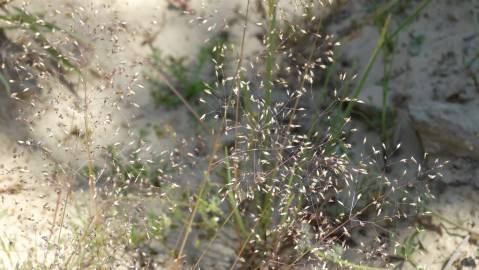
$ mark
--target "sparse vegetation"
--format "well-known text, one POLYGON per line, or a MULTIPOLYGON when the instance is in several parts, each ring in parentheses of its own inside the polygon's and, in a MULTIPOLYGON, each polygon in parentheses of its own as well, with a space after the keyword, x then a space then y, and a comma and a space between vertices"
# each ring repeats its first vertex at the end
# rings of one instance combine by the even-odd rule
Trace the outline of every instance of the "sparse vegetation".
POLYGON ((3 90, 13 97, 29 95, 35 91, 36 78, 40 75, 47 73, 55 76, 72 91, 74 91, 73 83, 67 80, 65 76, 67 72, 79 72, 79 67, 72 59, 75 55, 68 55, 59 49, 56 44, 50 41, 49 36, 58 33, 70 43, 70 48, 72 51, 68 54, 73 54, 73 50, 79 46, 80 39, 76 36, 58 27, 54 24, 44 20, 35 14, 31 14, 23 9, 3 3, 2 8, 3 14, 0 15, 0 36, 3 46, 2 45, 3 55, 1 60, 2 66, 2 70, 0 76, 0 80, 3 86, 3 90), (28 39, 24 44, 16 44, 10 41, 6 34, 10 32, 24 33, 28 39), (13 87, 17 92, 11 93, 13 87), (19 74, 24 74, 21 78, 19 74))
MULTIPOLYGON (((152 47, 152 64, 155 72, 160 73, 172 79, 174 83, 181 92, 181 95, 189 102, 195 102, 202 94, 211 77, 212 69, 211 65, 215 63, 221 62, 220 56, 214 49, 221 47, 226 41, 226 37, 218 37, 217 39, 211 40, 205 45, 201 47, 198 54, 191 65, 186 66, 187 59, 177 59, 170 57, 164 57, 158 49, 152 47)), ((153 86, 152 96, 156 105, 160 106, 164 106, 169 109, 174 108, 181 104, 181 100, 171 92, 162 80, 157 78, 154 73, 149 72, 153 74, 148 75, 150 82, 153 86)))
MULTIPOLYGON (((402 144, 394 136, 397 126, 397 109, 392 101, 395 58, 400 46, 404 45, 411 58, 422 54, 425 37, 420 34, 409 35, 410 44, 398 45, 398 39, 432 1, 371 1, 363 7, 364 15, 360 22, 354 21, 352 29, 363 23, 377 30, 378 36, 364 66, 344 60, 341 36, 328 35, 328 26, 334 20, 320 12, 324 7, 334 14, 339 7, 329 1, 300 1, 292 15, 280 6, 282 0, 248 1, 238 6, 233 21, 223 18, 224 29, 216 30, 218 22, 202 13, 195 14, 187 1, 169 1, 170 6, 179 7, 201 25, 207 25, 210 38, 197 48, 198 55, 178 58, 167 54, 148 40, 148 56, 134 76, 126 76, 128 83, 125 91, 116 89, 115 80, 127 69, 122 66, 108 73, 98 72, 99 68, 83 66, 74 58, 80 37, 22 9, 1 4, 5 13, 0 18, 6 25, 1 28, 0 39, 8 40, 5 31, 28 35, 25 44, 17 45, 21 62, 10 62, 4 56, 2 69, 38 70, 31 78, 36 78, 44 72, 55 76, 73 92, 74 104, 56 113, 71 120, 70 126, 57 124, 68 137, 61 137, 47 128, 50 144, 76 153, 75 160, 55 160, 54 170, 42 169, 43 176, 59 183, 54 205, 44 204, 44 208, 53 214, 40 248, 28 250, 28 258, 20 262, 14 260, 10 237, 0 235, 0 263, 19 269, 102 269, 111 268, 146 269, 386 269, 411 265, 417 269, 422 267, 414 257, 422 246, 418 237, 431 227, 420 219, 433 216, 472 235, 476 232, 426 208, 427 202, 434 197, 430 188, 446 164, 428 155, 405 157, 402 144), (359 99, 376 65, 380 65, 380 105, 367 113, 359 107, 364 101, 359 99), (174 114, 170 120, 141 123, 141 114, 152 114, 157 111, 174 114), (124 131, 123 142, 99 139, 98 125, 110 136, 124 131), (91 111, 95 99, 103 99, 102 107, 112 104, 115 112, 91 111), (103 81, 113 89, 115 96, 110 97, 105 87, 88 86, 89 79, 103 81), (401 239, 394 226, 405 223, 411 233, 401 239), (258 49, 247 54, 248 38, 260 40, 258 49), (148 96, 137 104, 134 98, 144 87, 148 96), (76 86, 67 79, 70 72, 79 77, 81 84, 76 86), (48 35, 61 35, 67 43, 50 41, 48 35), (189 126, 189 134, 179 132, 182 120, 189 126), (358 141, 354 136, 372 131, 373 135, 358 141), (356 129, 359 122, 370 128, 366 132, 356 129), (113 132, 107 130, 113 121, 120 123, 113 132), (189 117, 179 118, 182 111, 189 117)), ((30 90, 20 88, 10 74, 4 73, 0 81, 9 97, 16 99, 18 94, 30 90)), ((54 151, 29 138, 28 134, 16 143, 40 152, 43 159, 51 158, 54 151)), ((0 188, 0 194, 16 195, 26 189, 22 183, 0 188)), ((34 114, 38 115, 51 108, 37 109, 34 100, 31 105, 34 114)), ((129 29, 125 21, 107 30, 116 29, 129 29)), ((471 73, 475 57, 464 64, 471 73)), ((114 36, 115 45, 121 39, 114 36)))

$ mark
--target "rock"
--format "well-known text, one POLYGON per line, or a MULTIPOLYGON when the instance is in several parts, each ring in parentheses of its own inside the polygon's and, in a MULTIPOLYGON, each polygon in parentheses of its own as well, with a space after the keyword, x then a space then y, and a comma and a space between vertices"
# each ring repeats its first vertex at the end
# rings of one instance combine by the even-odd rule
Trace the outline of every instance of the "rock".
POLYGON ((435 79, 430 83, 433 88, 433 99, 439 101, 458 103, 465 103, 477 98, 477 93, 473 81, 469 79, 465 80, 463 76, 459 76, 464 73, 464 69, 459 62, 458 57, 453 51, 450 51, 442 55, 435 65, 435 69, 431 72, 430 76, 435 79))
POLYGON ((440 78, 432 83, 433 89, 433 99, 438 101, 456 103, 465 103, 474 100, 477 96, 474 86, 472 82, 468 80, 463 80, 462 78, 450 76, 446 78, 440 78))
POLYGON ((476 269, 477 264, 476 263, 476 258, 470 256, 465 258, 464 258, 460 261, 461 269, 465 268, 476 269))
POLYGON ((414 126, 421 138, 425 151, 432 154, 445 153, 451 154, 458 157, 479 160, 479 115, 477 112, 477 104, 471 104, 443 103, 435 102, 425 101, 419 104, 411 104, 409 107, 409 112, 414 126))
POLYGON ((477 188, 479 188, 479 161, 468 158, 458 158, 442 157, 438 157, 442 164, 445 160, 449 162, 440 171, 442 175, 441 180, 444 183, 448 184, 461 185, 465 184, 468 185, 472 185, 477 188))

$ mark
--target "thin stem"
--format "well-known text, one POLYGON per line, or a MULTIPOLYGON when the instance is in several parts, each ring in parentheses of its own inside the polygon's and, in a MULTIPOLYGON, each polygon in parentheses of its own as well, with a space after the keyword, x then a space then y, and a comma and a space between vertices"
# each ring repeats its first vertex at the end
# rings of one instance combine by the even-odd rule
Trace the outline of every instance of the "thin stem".
POLYGON ((221 226, 216 231, 214 235, 203 250, 203 251, 198 258, 195 264, 192 268, 193 269, 198 269, 199 264, 206 254, 211 246, 217 238, 219 233, 229 221, 235 212, 235 209, 233 209, 228 215, 225 219, 221 226))
POLYGON ((385 268, 380 268, 368 266, 363 265, 350 262, 351 261, 344 260, 338 257, 325 254, 325 253, 318 251, 317 251, 313 253, 320 258, 331 262, 341 267, 347 267, 348 269, 359 270, 385 270, 385 268))
POLYGON ((89 128, 88 111, 88 106, 87 89, 85 81, 81 78, 83 84, 84 92, 84 107, 85 105, 84 114, 84 118, 85 140, 88 162, 87 160, 88 178, 89 189, 91 197, 90 206, 90 215, 93 215, 93 211, 95 207, 96 193, 94 174, 93 161, 91 149, 91 140, 92 132, 89 128))
POLYGON ((346 119, 351 113, 353 109, 354 104, 354 100, 357 99, 363 88, 371 70, 375 63, 380 51, 386 40, 386 35, 391 19, 391 15, 388 15, 382 28, 380 36, 378 40, 366 67, 365 71, 364 71, 358 84, 355 88, 351 97, 353 101, 348 104, 343 115, 346 119))
POLYGON ((181 259, 184 250, 188 239, 189 233, 190 235, 192 225, 200 204, 201 200, 206 189, 206 185, 208 182, 209 175, 209 171, 205 171, 204 174, 204 181, 203 181, 195 204, 192 212, 188 221, 187 225, 184 230, 184 236, 179 249, 177 256, 177 260, 181 259))
POLYGON ((171 92, 177 96, 187 109, 193 116, 195 119, 201 126, 206 132, 208 129, 207 125, 205 123, 198 114, 192 107, 189 103, 178 90, 178 89, 171 84, 164 74, 160 71, 157 72, 158 76, 159 74, 159 79, 162 80, 165 85, 169 88, 171 92))
POLYGON ((233 212, 234 212, 234 216, 235 222, 239 231, 240 235, 247 235, 247 233, 241 214, 238 209, 238 207, 239 203, 236 203, 236 200, 234 191, 231 187, 232 180, 231 171, 228 152, 225 146, 225 158, 226 174, 227 172, 226 179, 226 186, 231 188, 227 195, 228 201, 233 212))
POLYGON ((379 38, 371 56, 369 60, 365 70, 362 75, 358 84, 353 92, 353 94, 351 97, 352 101, 348 105, 344 113, 343 114, 343 118, 340 122, 340 124, 336 125, 334 131, 334 140, 337 141, 340 134, 341 127, 343 126, 345 119, 349 117, 353 109, 354 105, 354 100, 358 97, 362 90, 368 77, 370 72, 376 61, 378 55, 382 48, 386 43, 388 41, 393 39, 400 34, 403 29, 419 16, 423 9, 427 7, 433 0, 423 0, 418 6, 414 12, 403 20, 397 28, 391 34, 387 35, 387 30, 389 26, 391 18, 391 14, 389 14, 385 21, 379 38))
POLYGON ((265 66, 266 64, 266 83, 265 81, 266 89, 265 103, 267 107, 271 103, 271 99, 273 84, 273 70, 275 62, 275 54, 277 39, 277 4, 279 0, 268 0, 269 29, 267 39, 267 56, 265 66))

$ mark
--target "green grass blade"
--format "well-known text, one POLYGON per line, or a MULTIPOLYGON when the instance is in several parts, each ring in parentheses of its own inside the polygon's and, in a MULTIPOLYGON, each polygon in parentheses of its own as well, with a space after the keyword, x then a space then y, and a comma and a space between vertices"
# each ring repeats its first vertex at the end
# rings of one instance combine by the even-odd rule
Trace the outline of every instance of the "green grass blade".
POLYGON ((408 25, 415 19, 420 15, 424 8, 425 8, 433 1, 431 0, 423 0, 418 6, 414 12, 403 20, 400 24, 387 38, 390 40, 394 38, 408 25))
POLYGON ((232 180, 231 171, 228 152, 226 148, 225 149, 225 156, 226 178, 226 186, 227 186, 229 190, 227 194, 228 202, 231 208, 234 212, 234 219, 238 230, 242 236, 244 236, 248 235, 248 231, 247 231, 242 218, 241 214, 238 209, 235 197, 234 191, 232 188, 230 189, 231 184, 232 180))
POLYGON ((433 0, 423 0, 418 6, 413 13, 406 17, 392 33, 388 35, 387 32, 391 19, 391 14, 388 15, 382 28, 380 36, 373 51, 371 56, 358 84, 355 88, 351 97, 350 97, 353 101, 353 102, 349 102, 343 114, 343 120, 335 127, 333 135, 334 135, 334 141, 337 142, 339 138, 340 131, 344 123, 344 119, 348 118, 350 116, 354 106, 354 100, 357 98, 363 89, 366 81, 373 66, 377 59, 379 53, 387 41, 394 39, 400 32, 416 18, 420 15, 420 14, 433 0))
POLYGON ((277 0, 268 0, 269 22, 269 30, 267 38, 267 56, 265 65, 266 71, 266 83, 265 81, 266 89, 265 104, 269 105, 270 104, 273 86, 273 70, 275 62, 275 54, 277 39, 276 27, 277 25, 277 0))
POLYGON ((0 73, 0 83, 5 86, 5 90, 9 96, 10 94, 11 96, 11 90, 10 85, 8 81, 3 74, 0 73))
MULTIPOLYGON (((391 16, 389 15, 386 20, 382 28, 380 36, 378 40, 370 58, 364 72, 363 73, 358 84, 355 88, 351 97, 352 101, 353 100, 357 99, 362 90, 371 70, 375 63, 381 49, 385 43, 387 31, 391 20, 391 16)), ((353 109, 354 102, 349 102, 342 117, 346 118, 350 115, 353 109)))

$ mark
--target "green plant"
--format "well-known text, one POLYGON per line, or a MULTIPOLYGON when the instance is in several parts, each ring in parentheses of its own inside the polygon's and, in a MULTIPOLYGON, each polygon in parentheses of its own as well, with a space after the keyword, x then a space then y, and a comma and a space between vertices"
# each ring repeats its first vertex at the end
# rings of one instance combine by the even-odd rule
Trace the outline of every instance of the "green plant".
POLYGON ((413 259, 411 258, 414 253, 415 253, 417 249, 419 244, 417 239, 420 233, 419 229, 414 231, 414 232, 407 236, 406 237, 403 241, 402 245, 397 250, 395 255, 399 258, 403 260, 404 262, 408 262, 412 264, 412 265, 416 267, 417 265, 413 259))
POLYGON ((265 92, 265 101, 268 105, 270 102, 273 89, 273 70, 275 62, 275 56, 278 36, 277 21, 277 0, 268 0, 267 5, 268 27, 268 32, 266 40, 267 55, 265 65, 266 72, 266 76, 265 85, 266 83, 265 92))
POLYGON ((341 140, 341 131, 346 121, 350 116, 353 110, 354 104, 364 87, 364 85, 375 62, 382 48, 387 40, 387 34, 391 17, 392 16, 388 16, 384 22, 381 31, 380 36, 372 53, 367 65, 364 70, 356 86, 353 90, 349 100, 353 102, 348 103, 341 116, 333 128, 333 146, 341 140))
POLYGON ((373 20, 380 28, 380 36, 365 68, 359 78, 352 92, 347 99, 348 102, 344 109, 340 111, 334 122, 332 135, 333 134, 332 145, 328 151, 335 151, 338 144, 344 150, 340 142, 342 138, 342 129, 353 112, 354 107, 358 97, 361 93, 368 78, 371 70, 381 52, 384 52, 384 71, 383 86, 382 111, 380 115, 380 127, 379 132, 384 143, 388 145, 390 134, 390 130, 387 123, 391 120, 388 116, 390 111, 388 101, 390 89, 389 82, 393 59, 394 40, 405 28, 409 24, 420 15, 423 10, 431 3, 431 0, 423 0, 417 6, 414 11, 399 22, 395 30, 391 31, 389 29, 395 8, 404 9, 404 3, 397 1, 390 1, 382 6, 377 5, 379 2, 374 2, 375 15, 373 20))
MULTIPOLYGON (((152 59, 152 63, 153 69, 157 72, 163 73, 166 77, 171 78, 173 84, 179 89, 180 93, 186 101, 191 102, 197 99, 203 92, 208 82, 205 78, 206 73, 210 71, 211 60, 221 61, 219 54, 213 52, 213 48, 220 47, 227 42, 226 37, 218 37, 202 47, 200 49, 193 63, 185 63, 188 61, 184 58, 176 59, 172 57, 164 57, 158 49, 153 48, 152 59)), ((162 105, 168 108, 174 108, 181 104, 179 97, 175 95, 171 95, 170 91, 163 81, 156 79, 155 74, 148 75, 150 82, 154 88, 152 95, 156 105, 162 105)))
MULTIPOLYGON (((215 85, 222 85, 232 89, 223 96, 225 101, 217 111, 221 112, 219 126, 214 126, 211 151, 206 158, 208 164, 203 173, 203 180, 196 190, 192 207, 176 249, 176 258, 180 263, 185 254, 188 240, 194 227, 198 216, 204 216, 205 201, 212 196, 210 186, 217 183, 212 176, 217 171, 216 175, 223 179, 224 184, 220 198, 225 201, 228 208, 224 213, 223 222, 215 222, 216 234, 231 219, 241 243, 237 249, 237 256, 231 268, 240 265, 246 269, 254 269, 261 266, 276 267, 283 265, 294 265, 306 257, 312 260, 324 260, 361 269, 375 269, 342 260, 339 255, 331 256, 316 252, 320 248, 326 250, 335 246, 342 240, 347 239, 355 223, 372 215, 380 216, 385 220, 393 219, 395 211, 403 211, 394 207, 396 201, 408 202, 418 199, 400 192, 404 187, 372 168, 371 161, 353 161, 348 158, 346 145, 344 153, 328 151, 328 147, 336 143, 334 134, 326 134, 313 129, 313 132, 303 132, 296 120, 302 111, 299 101, 306 93, 304 85, 314 79, 310 77, 308 67, 303 71, 306 75, 299 77, 299 87, 288 95, 288 106, 272 98, 275 82, 271 63, 275 61, 271 52, 275 47, 273 38, 267 36, 265 58, 266 82, 255 85, 247 75, 242 73, 243 42, 240 47, 238 65, 230 81, 221 80, 215 85), (315 245, 302 245, 305 236, 301 226, 310 226, 314 234, 309 241, 314 241, 315 245), (217 139, 225 133, 234 133, 234 141, 224 147, 217 139), (220 149, 225 147, 224 156, 220 154, 220 149)), ((381 36, 368 66, 370 68, 387 40, 387 31, 390 19, 389 15, 384 24, 381 36)), ((366 71, 359 86, 353 92, 353 97, 361 91, 368 72, 366 71)), ((268 18, 270 25, 275 25, 271 9, 268 18)), ((212 89, 212 96, 220 96, 220 89, 212 89)), ((344 110, 348 116, 351 111, 353 102, 344 110)), ((268 7, 274 9, 276 2, 270 1, 268 7)), ((249 17, 246 11, 245 26, 249 17)), ((195 265, 200 265, 201 255, 195 265)), ((269 28, 267 35, 274 31, 269 28)))
MULTIPOLYGON (((338 44, 320 36, 321 21, 315 21, 313 5, 305 4, 304 18, 314 22, 306 26, 282 25, 278 22, 278 0, 268 0, 265 22, 269 25, 264 33, 265 51, 258 56, 260 65, 253 73, 264 74, 264 80, 247 71, 248 59, 244 55, 250 3, 246 5, 240 49, 224 50, 224 42, 219 42, 201 51, 190 70, 183 60, 164 58, 159 51, 152 52, 154 71, 147 77, 159 88, 154 91, 155 102, 171 108, 183 103, 203 128, 194 139, 175 142, 174 149, 158 155, 150 154, 147 140, 150 130, 140 129, 138 138, 122 149, 116 144, 105 147, 102 157, 94 161, 91 155, 93 134, 88 128, 87 98, 85 94, 85 134, 80 137, 87 146, 88 164, 79 174, 89 181, 92 205, 86 218, 73 226, 73 252, 54 261, 61 268, 101 268, 112 265, 119 248, 133 258, 132 265, 139 268, 154 268, 154 254, 162 252, 172 256, 172 270, 192 265, 198 269, 225 228, 233 228, 236 233, 234 247, 235 256, 230 263, 231 269, 292 268, 299 264, 323 264, 355 269, 380 269, 369 265, 386 264, 379 259, 360 263, 346 259, 354 234, 361 230, 375 230, 414 213, 417 204, 428 196, 423 174, 411 179, 391 177, 377 164, 376 156, 354 159, 350 155, 350 146, 342 135, 345 123, 353 112, 354 102, 362 90, 371 68, 382 51, 385 57, 382 112, 370 122, 379 129, 384 142, 387 138, 389 79, 393 52, 390 48, 396 31, 390 34, 391 14, 389 5, 384 8, 385 16, 380 20, 381 34, 359 83, 349 92, 351 81, 347 81, 345 91, 350 97, 346 102, 337 95, 328 96, 329 82, 333 81, 338 44), (277 63, 287 63, 284 58, 295 58, 298 52, 287 46, 291 40, 303 35, 314 36, 313 49, 307 52, 300 65, 292 66, 296 77, 285 83, 275 67, 277 63), (318 110, 309 110, 302 103, 319 83, 321 87, 318 110), (193 100, 200 96, 212 111, 199 116, 193 100), (199 75, 206 70, 210 60, 215 63, 216 83, 199 75), (206 138, 205 151, 197 150, 201 135, 206 138), (317 71, 328 69, 321 83, 317 82, 317 71), (314 119, 311 126, 303 126, 304 120, 314 119), (323 60, 316 57, 326 50, 323 60), (234 62, 233 67, 226 67, 226 62, 234 62), (416 185, 418 190, 411 190, 410 185, 416 185), (175 95, 167 94, 165 87, 175 95)), ((415 248, 415 240, 407 238, 397 254, 408 261, 415 248)), ((156 137, 163 138, 169 129, 157 125, 153 127, 156 137)), ((387 241, 378 233, 378 245, 387 245, 387 241)), ((59 237, 51 246, 62 244, 59 237)), ((372 242, 368 248, 377 251, 372 242)), ((382 248, 377 248, 378 253, 384 252, 382 248)), ((381 151, 374 149, 374 155, 381 151)))

